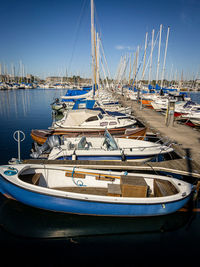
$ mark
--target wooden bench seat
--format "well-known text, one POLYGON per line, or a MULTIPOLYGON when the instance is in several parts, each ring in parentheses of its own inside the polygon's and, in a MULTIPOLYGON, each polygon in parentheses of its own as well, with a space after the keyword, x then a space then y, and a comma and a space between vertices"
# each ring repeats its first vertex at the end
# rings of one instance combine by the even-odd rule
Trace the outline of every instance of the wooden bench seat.
POLYGON ((156 197, 160 197, 173 195, 177 193, 178 193, 178 192, 174 185, 168 181, 167 180, 155 179, 154 182, 154 196, 156 197))
POLYGON ((59 190, 67 192, 71 192, 75 193, 86 194, 96 195, 107 196, 108 191, 107 188, 90 187, 78 186, 74 187, 54 187, 50 189, 52 189, 59 190))
POLYGON ((39 184, 39 180, 42 174, 43 173, 36 173, 32 174, 20 175, 19 177, 22 181, 32 184, 37 185, 39 184))

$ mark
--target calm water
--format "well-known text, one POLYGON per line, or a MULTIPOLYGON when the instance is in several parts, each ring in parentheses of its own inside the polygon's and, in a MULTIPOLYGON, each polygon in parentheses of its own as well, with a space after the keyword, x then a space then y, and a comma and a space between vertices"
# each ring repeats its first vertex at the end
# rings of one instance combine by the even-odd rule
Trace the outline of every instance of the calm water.
MULTIPOLYGON (((80 263, 85 265, 102 266, 118 266, 123 264, 125 266, 141 266, 153 263, 155 266, 170 265, 177 263, 191 264, 196 261, 199 250, 200 232, 200 210, 198 202, 190 205, 189 209, 167 216, 151 218, 126 218, 122 219, 102 218, 66 215, 40 211, 6 199, 0 195, 0 232, 1 260, 5 260, 7 266, 14 262, 29 266, 65 266, 80 263), (30 262, 27 265, 27 256, 30 262)), ((17 157, 17 145, 12 136, 15 130, 21 129, 26 134, 26 138, 21 144, 21 158, 29 158, 32 141, 30 137, 30 131, 35 128, 44 129, 50 126, 52 121, 50 103, 57 97, 64 94, 66 90, 52 90, 39 89, 33 90, 0 91, 0 136, 1 140, 0 145, 0 164, 6 164, 10 158, 17 157)), ((191 98, 200 104, 200 93, 191 93, 191 98)))

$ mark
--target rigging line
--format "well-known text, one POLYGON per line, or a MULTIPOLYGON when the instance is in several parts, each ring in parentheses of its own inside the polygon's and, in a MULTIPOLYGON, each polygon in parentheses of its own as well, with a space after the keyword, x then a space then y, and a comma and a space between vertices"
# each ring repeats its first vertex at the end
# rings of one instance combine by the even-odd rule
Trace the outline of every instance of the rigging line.
POLYGON ((110 80, 111 78, 111 76, 110 71, 108 67, 107 59, 106 59, 104 51, 105 51, 104 46, 102 42, 102 38, 103 34, 101 28, 100 20, 99 18, 95 4, 94 2, 94 9, 96 21, 96 28, 99 34, 100 44, 101 49, 103 54, 103 58, 105 62, 107 71, 109 76, 108 77, 110 80))
POLYGON ((105 56, 104 50, 101 38, 100 39, 100 44, 102 51, 103 56, 106 66, 108 74, 109 75, 108 78, 111 79, 110 71, 109 70, 107 60, 105 56))
POLYGON ((101 39, 102 33, 100 25, 100 24, 99 20, 100 22, 96 8, 95 3, 94 4, 94 11, 95 15, 96 29, 98 31, 100 39, 101 39))
POLYGON ((71 56, 69 62, 69 67, 68 67, 70 71, 71 66, 75 51, 78 39, 78 37, 80 30, 81 21, 86 8, 86 4, 87 0, 83 0, 83 2, 80 13, 76 26, 75 31, 73 43, 73 46, 71 56))

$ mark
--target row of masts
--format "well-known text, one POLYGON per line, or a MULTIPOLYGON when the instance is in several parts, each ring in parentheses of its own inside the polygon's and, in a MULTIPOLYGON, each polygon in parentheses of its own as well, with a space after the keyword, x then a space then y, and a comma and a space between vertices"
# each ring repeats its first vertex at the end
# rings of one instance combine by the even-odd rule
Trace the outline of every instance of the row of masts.
MULTIPOLYGON (((146 33, 145 38, 144 50, 143 55, 140 51, 141 51, 141 46, 137 46, 136 52, 134 52, 132 61, 132 54, 126 54, 121 57, 119 65, 117 71, 115 79, 117 82, 117 86, 122 83, 124 84, 124 80, 127 73, 128 65, 129 67, 128 75, 128 79, 127 83, 131 86, 131 82, 133 86, 137 85, 138 79, 138 74, 141 68, 141 72, 142 72, 140 80, 142 82, 147 71, 147 67, 149 67, 148 80, 148 84, 151 84, 152 78, 152 72, 153 54, 155 46, 157 42, 158 36, 159 38, 158 49, 157 61, 156 76, 156 83, 157 85, 159 80, 160 62, 162 32, 163 26, 161 23, 159 31, 154 41, 155 31, 153 28, 152 32, 151 39, 148 43, 148 32, 146 33), (149 58, 147 58, 147 49, 149 45, 150 42, 151 44, 151 48, 149 58), (141 62, 139 62, 139 56, 140 52, 142 56, 141 62)), ((163 87, 163 82, 165 75, 165 69, 167 53, 169 35, 170 27, 168 27, 165 45, 164 57, 162 70, 161 77, 161 87, 163 87)))
POLYGON ((6 78, 6 81, 16 81, 23 80, 27 75, 26 71, 25 66, 22 62, 20 59, 19 64, 17 69, 13 62, 12 64, 11 62, 10 71, 8 70, 8 66, 4 63, 0 63, 0 75, 1 79, 3 76, 5 80, 6 78))
MULTIPOLYGON (((113 83, 117 87, 126 84, 134 86, 140 86, 146 75, 148 83, 146 84, 151 84, 153 79, 152 78, 153 55, 154 53, 155 47, 158 41, 157 65, 154 79, 156 84, 159 83, 162 88, 165 79, 166 67, 165 69, 166 63, 169 34, 170 29, 168 26, 165 44, 163 64, 161 72, 161 77, 159 77, 160 72, 161 44, 162 43, 163 25, 161 24, 158 32, 155 37, 155 29, 152 30, 151 38, 148 38, 148 32, 146 33, 144 46, 138 45, 136 51, 133 53, 126 54, 121 57, 113 83), (149 47, 151 48, 149 57, 147 52, 149 47), (141 76, 139 80, 139 72, 141 76)), ((94 0, 91 0, 91 54, 92 62, 91 66, 92 72, 92 82, 95 92, 99 86, 100 82, 105 81, 104 86, 109 87, 109 80, 112 80, 105 55, 103 47, 99 33, 95 30, 94 9, 94 0), (100 79, 100 64, 101 66, 101 72, 104 79, 100 79)), ((16 76, 16 69, 13 63, 11 65, 11 74, 7 76, 8 72, 7 67, 4 63, 4 68, 0 63, 0 76, 6 76, 12 79, 18 76, 21 81, 23 77, 26 77, 25 70, 25 66, 20 59, 18 70, 18 74, 16 76)), ((172 64, 171 72, 169 81, 170 80, 178 81, 178 70, 174 71, 172 64), (171 77, 174 72, 175 77, 171 77)))
MULTIPOLYGON (((136 52, 134 53, 133 68, 131 62, 131 54, 129 57, 128 55, 122 56, 120 62, 115 79, 117 88, 123 81, 129 64, 129 69, 128 84, 132 83, 131 82, 131 72, 133 77, 132 84, 133 86, 137 85, 139 68, 141 67, 142 62, 139 63, 139 58, 140 46, 138 46, 136 52)), ((94 2, 95 1, 91 0, 91 44, 92 66, 92 83, 94 87, 94 93, 99 85, 100 78, 99 71, 100 54, 99 51, 99 45, 100 41, 99 34, 95 32, 94 17, 94 2)), ((152 61, 154 48, 157 41, 158 35, 157 36, 155 42, 154 39, 155 30, 153 28, 152 32, 151 45, 151 49, 150 56, 146 64, 146 59, 148 43, 148 33, 146 33, 145 40, 144 53, 142 58, 143 64, 142 76, 141 80, 144 80, 144 76, 149 63, 149 74, 148 83, 151 84, 152 66, 152 61)), ((159 39, 158 52, 157 63, 156 80, 156 84, 158 83, 160 63, 160 53, 161 47, 162 29, 163 27, 161 23, 159 33, 159 39)), ((167 52, 169 33, 170 28, 168 27, 165 47, 163 67, 161 77, 161 88, 163 85, 164 76, 165 72, 165 68, 167 52)), ((106 77, 104 66, 103 68, 104 76, 106 77)))

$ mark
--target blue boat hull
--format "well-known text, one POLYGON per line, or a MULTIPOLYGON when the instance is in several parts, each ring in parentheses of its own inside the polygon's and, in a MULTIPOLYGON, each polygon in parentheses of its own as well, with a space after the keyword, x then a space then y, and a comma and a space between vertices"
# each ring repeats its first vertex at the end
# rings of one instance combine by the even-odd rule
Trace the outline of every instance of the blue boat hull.
POLYGON ((182 207, 189 201, 190 195, 177 201, 165 203, 153 204, 144 204, 116 203, 100 202, 96 201, 80 200, 64 197, 55 196, 47 194, 43 194, 29 190, 25 189, 7 181, 0 175, 0 190, 5 196, 13 198, 18 201, 30 206, 42 209, 54 211, 56 212, 71 213, 83 215, 91 215, 114 216, 120 216, 124 217, 129 216, 152 216, 163 215, 175 212, 182 207))

